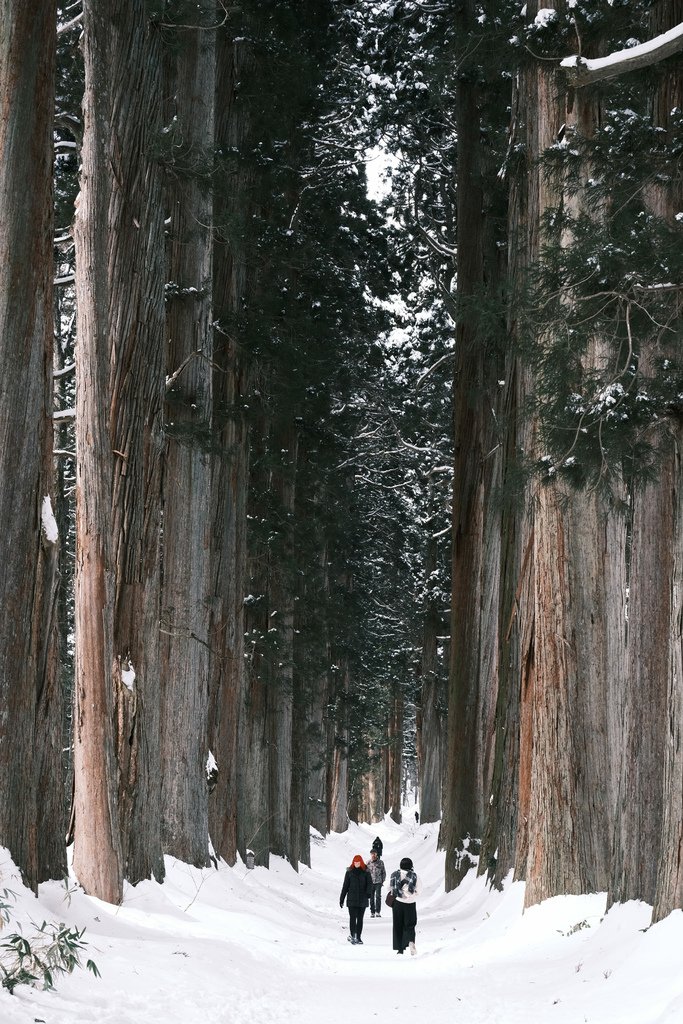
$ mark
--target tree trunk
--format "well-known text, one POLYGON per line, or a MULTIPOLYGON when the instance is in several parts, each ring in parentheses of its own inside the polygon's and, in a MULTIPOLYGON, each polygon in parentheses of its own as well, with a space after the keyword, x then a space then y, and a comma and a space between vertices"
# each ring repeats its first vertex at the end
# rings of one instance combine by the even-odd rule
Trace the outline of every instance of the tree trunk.
POLYGON ((75 829, 74 869, 85 890, 113 903, 120 901, 123 874, 134 882, 152 875, 163 878, 159 823, 159 669, 158 656, 161 406, 163 391, 163 217, 161 205, 161 171, 150 154, 161 128, 161 54, 157 28, 149 22, 144 2, 114 3, 85 8, 86 95, 81 195, 76 234, 79 357, 77 365, 77 445, 78 457, 76 615, 75 829))
POLYGON ((245 598, 245 682, 240 713, 238 791, 238 845, 243 857, 252 849, 258 865, 269 866, 271 816, 269 796, 270 754, 268 727, 269 662, 265 655, 265 641, 268 634, 269 586, 266 540, 258 526, 262 525, 264 496, 267 492, 268 474, 265 464, 268 445, 268 422, 262 413, 253 419, 250 432, 251 442, 248 515, 253 528, 248 538, 247 591, 245 598))
MULTIPOLYGON (((624 518, 594 490, 577 493, 554 478, 537 480, 534 488, 535 678, 532 706, 533 751, 531 760, 526 906, 555 895, 605 890, 608 885, 615 788, 610 743, 616 737, 619 720, 619 693, 624 672, 624 622, 626 533, 624 518)), ((599 103, 590 96, 566 94, 555 76, 539 71, 538 134, 532 157, 537 161, 556 138, 561 124, 581 138, 590 138, 600 117, 599 103)), ((583 195, 550 183, 539 187, 539 218, 546 208, 567 205, 572 214, 581 211, 583 195)), ((591 340, 582 361, 584 374, 603 373, 610 360, 609 345, 599 335, 591 340)), ((543 454, 540 430, 534 443, 537 461, 543 454)), ((623 499, 618 475, 614 482, 617 506, 623 499)), ((557 239, 555 244, 572 245, 571 237, 557 239)), ((590 178, 590 168, 582 167, 582 179, 590 178)))
POLYGON ((206 178, 211 174, 213 161, 216 59, 216 5, 206 4, 199 11, 200 25, 179 29, 179 44, 172 76, 174 128, 173 177, 167 196, 170 208, 169 249, 169 280, 167 287, 168 385, 166 415, 167 450, 164 474, 164 545, 161 625, 162 702, 161 730, 162 746, 162 833, 165 852, 197 866, 208 864, 208 701, 209 673, 211 490, 213 319, 212 278, 213 274, 212 197, 206 178))
MULTIPOLYGON (((249 374, 237 327, 239 315, 255 287, 254 272, 250 271, 244 233, 233 226, 254 209, 250 201, 251 173, 243 168, 228 180, 218 169, 215 199, 214 305, 219 325, 214 337, 213 416, 218 451, 212 454, 211 479, 212 505, 212 601, 209 640, 209 747, 217 763, 217 779, 209 800, 209 830, 216 853, 232 865, 238 846, 238 734, 245 682, 244 633, 244 603, 246 581, 247 499, 249 473, 249 435, 245 407, 249 391, 249 374)), ((225 154, 243 146, 249 131, 249 107, 236 85, 252 62, 247 42, 234 43, 229 32, 218 32, 216 101, 217 149, 225 154)))
MULTIPOLYGON (((329 726, 330 677, 331 651, 327 618, 323 615, 320 625, 321 632, 317 639, 317 647, 320 653, 320 667, 316 677, 311 696, 308 727, 309 735, 309 767, 308 778, 309 824, 323 835, 326 833, 328 816, 327 807, 328 798, 327 783, 327 734, 329 726)), ((328 545, 323 543, 320 555, 321 590, 326 606, 329 605, 329 596, 328 545)))
MULTIPOLYGON (((679 422, 671 433, 671 456, 661 484, 663 490, 668 486, 672 512, 671 533, 660 535, 660 545, 673 555, 668 572, 668 586, 664 589, 661 577, 657 581, 657 591, 667 590, 670 619, 666 648, 668 653, 667 676, 666 713, 664 718, 663 817, 659 825, 660 849, 653 912, 653 923, 661 920, 674 910, 683 909, 683 707, 683 484, 683 430, 679 422), (670 536, 671 547, 667 542, 670 536)), ((654 847, 651 841, 638 846, 642 858, 652 854, 654 847)), ((647 795, 658 806, 656 790, 647 795)), ((646 715, 656 714, 656 709, 647 706, 646 715)), ((646 875, 649 879, 651 866, 648 862, 646 875)), ((654 524, 650 523, 650 528, 654 534, 654 524)))
MULTIPOLYGON (((440 821, 442 797, 441 789, 443 742, 443 699, 438 649, 438 637, 441 626, 441 618, 437 598, 428 594, 423 629, 421 680, 421 696, 418 735, 420 794, 420 816, 423 823, 440 821)), ((427 541, 424 571, 428 583, 437 569, 437 540, 430 531, 427 541)))
MULTIPOLYGON (((635 501, 629 617, 629 662, 631 669, 627 705, 625 746, 638 757, 639 779, 628 778, 635 765, 625 761, 621 785, 641 784, 629 793, 626 805, 620 804, 631 844, 615 877, 610 899, 640 898, 653 903, 653 921, 658 921, 675 909, 683 909, 683 872, 680 861, 683 844, 683 755, 680 742, 683 719, 683 509, 682 461, 683 433, 680 418, 672 417, 664 428, 662 468, 659 477, 635 501), (634 793, 639 793, 642 810, 639 819, 633 813, 634 793)), ((679 62, 663 66, 652 95, 652 125, 670 131, 674 116, 683 103, 683 80, 679 62)), ((683 198, 683 183, 675 172, 670 183, 651 185, 648 196, 651 212, 673 226, 683 198)), ((650 13, 651 32, 655 37, 683 21, 683 0, 661 0, 650 13)), ((664 334, 658 351, 641 353, 644 370, 664 355, 676 360, 680 347, 674 337, 668 343, 664 334)))
POLYGON ((0 220, 0 357, 3 369, 3 398, 0 410, 0 456, 3 482, 0 510, 4 527, 1 545, 3 619, 0 652, 0 843, 8 848, 26 883, 35 889, 39 881, 61 876, 65 869, 61 773, 61 707, 55 626, 57 539, 43 513, 53 493, 52 450, 52 166, 56 21, 55 3, 45 0, 28 6, 5 0, 0 4, 0 220))
POLYGON ((294 609, 292 585, 292 533, 295 502, 298 437, 294 424, 283 423, 275 430, 273 448, 276 465, 272 475, 271 492, 275 500, 279 525, 271 534, 269 558, 270 586, 269 621, 269 645, 272 649, 271 684, 269 693, 270 757, 271 853, 291 859, 292 740, 294 689, 293 641, 294 637, 294 609))
POLYGON ((297 870, 300 863, 310 866, 309 790, 310 759, 309 742, 311 694, 303 672, 295 672, 294 678, 292 739, 292 774, 290 824, 290 862, 297 870))
POLYGON ((123 868, 118 816, 114 739, 113 612, 114 593, 113 540, 111 527, 112 474, 114 458, 109 433, 109 287, 105 244, 108 236, 109 164, 109 141, 112 136, 111 100, 106 85, 110 62, 108 8, 88 2, 84 6, 84 57, 85 63, 84 138, 81 156, 81 189, 75 229, 77 260, 76 286, 78 310, 79 358, 77 364, 77 472, 75 616, 76 644, 74 738, 74 872, 86 892, 110 903, 121 902, 123 868))
MULTIPOLYGON (((482 835, 491 782, 493 726, 496 698, 499 527, 497 506, 490 500, 497 467, 491 456, 495 448, 493 411, 497 399, 490 383, 497 389, 496 358, 476 311, 485 287, 493 286, 500 268, 491 263, 485 207, 489 205, 489 170, 482 149, 479 83, 477 75, 464 62, 457 86, 456 119, 458 130, 457 195, 457 297, 460 308, 456 336, 454 391, 454 441, 455 463, 453 499, 451 632, 447 738, 447 780, 439 845, 446 850, 446 889, 457 885, 473 862, 462 851, 473 843, 473 853, 482 835)), ((458 21, 464 36, 476 26, 475 4, 469 1, 463 5, 458 21)))
POLYGON ((385 813, 389 813, 393 821, 400 824, 402 820, 402 783, 404 698, 395 683, 391 701, 387 733, 387 765, 386 780, 385 813))
POLYGON ((335 713, 329 725, 328 750, 328 779, 327 783, 329 820, 328 831, 340 833, 346 831, 349 821, 348 809, 349 797, 349 770, 348 759, 349 735, 347 713, 345 706, 350 684, 348 660, 344 656, 339 662, 333 676, 335 688, 335 713))
POLYGON ((163 210, 161 168, 151 155, 161 127, 162 62, 158 28, 149 22, 144 3, 137 3, 125 21, 117 17, 111 53, 109 87, 116 95, 111 188, 109 211, 109 325, 110 359, 113 369, 110 385, 110 431, 113 455, 112 526, 115 584, 113 638, 113 673, 116 757, 118 765, 118 803, 124 876, 133 884, 152 875, 161 881, 164 873, 159 816, 160 782, 159 739, 159 621, 162 417, 164 378, 163 210), (131 66, 130 57, 137 50, 139 56, 131 66))

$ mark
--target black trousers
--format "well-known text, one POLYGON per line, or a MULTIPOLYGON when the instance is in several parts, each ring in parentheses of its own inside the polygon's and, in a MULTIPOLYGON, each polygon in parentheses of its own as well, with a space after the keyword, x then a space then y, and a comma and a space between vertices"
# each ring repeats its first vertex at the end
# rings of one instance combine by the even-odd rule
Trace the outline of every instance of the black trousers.
POLYGON ((409 943, 415 941, 415 929, 417 921, 416 903, 403 903, 396 899, 392 907, 393 923, 393 950, 402 951, 408 947, 409 943))
POLYGON ((381 913, 381 898, 382 882, 378 883, 373 883, 372 891, 370 899, 370 908, 372 913, 381 913))
POLYGON ((350 927, 350 934, 357 938, 361 937, 363 926, 363 918, 366 907, 349 907, 350 927))

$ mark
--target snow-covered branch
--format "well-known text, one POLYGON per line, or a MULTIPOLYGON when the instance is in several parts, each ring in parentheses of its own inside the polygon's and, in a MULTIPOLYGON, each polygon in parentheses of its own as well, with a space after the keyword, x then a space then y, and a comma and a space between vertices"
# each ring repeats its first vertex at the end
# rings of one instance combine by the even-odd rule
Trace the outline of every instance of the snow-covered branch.
POLYGON ((63 34, 70 30, 82 22, 83 18, 83 13, 81 13, 66 23, 58 24, 57 29, 57 34, 58 36, 63 34))
POLYGON ((70 375, 75 372, 76 364, 73 362, 59 369, 53 371, 53 379, 58 379, 65 376, 70 375))
POLYGON ((56 422, 67 422, 75 419, 76 415, 76 411, 74 407, 68 409, 60 410, 53 412, 53 420, 56 422))
POLYGON ((683 49, 683 22, 677 26, 647 42, 634 47, 614 52, 606 57, 589 60, 576 56, 565 58, 561 63, 561 67, 567 72, 570 82, 576 87, 582 87, 596 82, 613 78, 625 73, 649 66, 677 53, 683 49))

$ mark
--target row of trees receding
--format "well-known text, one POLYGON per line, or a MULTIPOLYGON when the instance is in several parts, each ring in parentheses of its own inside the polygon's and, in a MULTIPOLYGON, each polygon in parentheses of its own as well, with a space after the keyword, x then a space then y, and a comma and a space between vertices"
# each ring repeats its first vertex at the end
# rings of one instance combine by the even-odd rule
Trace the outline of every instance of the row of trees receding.
POLYGON ((10 94, 0 184, 4 222, 0 326, 7 373, 0 410, 5 470, 0 708, 0 836, 31 885, 64 872, 64 804, 70 805, 75 871, 86 890, 116 903, 125 879, 162 878, 164 853, 198 865, 253 850, 262 865, 272 853, 308 863, 310 824, 323 831, 399 813, 406 780, 418 785, 422 821, 441 821, 449 888, 476 862, 497 886, 511 874, 526 881, 527 905, 560 893, 605 890, 611 902, 645 898, 659 918, 682 903, 678 853, 682 823, 681 457, 680 256, 682 81, 669 30, 683 22, 682 0, 549 4, 451 2, 345 5, 266 3, 84 3, 82 27, 44 0, 30 21, 12 9, 0 59, 0 85, 10 94), (364 152, 377 142, 393 156, 391 188, 379 207, 365 195, 364 152), (52 470, 52 360, 59 403, 55 476, 52 470), (52 128, 67 154, 51 176, 52 128), (57 296, 53 297, 53 189, 57 219, 57 296), (45 496, 53 495, 60 526, 58 543, 45 496), (661 39, 665 45, 634 52, 633 40, 661 39), (78 187, 75 231, 65 222, 78 187))
MULTIPOLYGON (((40 4, 40 26, 11 10, 2 58, 3 83, 17 89, 16 124, 5 140, 3 208, 13 217, 3 281, 6 364, 15 368, 3 394, 8 504, 3 555, 10 567, 3 584, 4 650, 0 767, 4 783, 0 835, 30 885, 65 872, 64 834, 74 843, 74 871, 86 891, 117 903, 124 879, 163 878, 165 853, 204 866, 214 853, 231 863, 250 848, 263 865, 271 853, 308 862, 310 823, 323 831, 347 827, 350 800, 363 801, 361 778, 372 766, 388 779, 374 806, 400 813, 401 695, 394 667, 365 664, 367 603, 357 593, 380 569, 365 566, 363 519, 373 501, 358 486, 354 437, 365 429, 368 395, 379 403, 382 356, 376 340, 387 316, 373 297, 387 292, 382 221, 365 194, 362 146, 339 103, 346 87, 335 59, 348 41, 331 5, 322 4, 301 24, 297 5, 247 4, 228 14, 222 4, 86 3, 74 21, 51 1, 40 4), (51 470, 54 356, 58 474, 51 470), (53 196, 57 213, 57 293, 53 293, 53 196), (42 500, 49 495, 60 522, 61 544, 42 500)), ((402 669, 415 657, 400 651, 402 669)))

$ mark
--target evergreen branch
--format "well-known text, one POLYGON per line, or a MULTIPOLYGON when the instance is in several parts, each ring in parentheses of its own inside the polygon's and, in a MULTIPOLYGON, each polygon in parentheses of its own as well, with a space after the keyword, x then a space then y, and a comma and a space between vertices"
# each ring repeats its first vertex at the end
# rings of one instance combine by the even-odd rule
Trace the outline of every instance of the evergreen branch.
POLYGON ((424 372, 418 380, 415 387, 417 391, 420 389, 427 378, 441 366, 449 360, 454 358, 455 354, 454 352, 448 352, 438 360, 424 372))
POLYGON ((683 22, 670 30, 639 46, 621 50, 602 58, 587 60, 575 55, 562 60, 560 66, 567 74, 569 81, 575 88, 579 88, 620 76, 626 73, 648 67, 683 50, 683 22))

